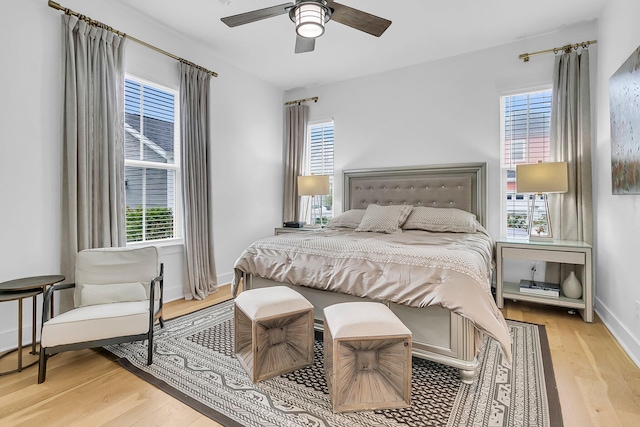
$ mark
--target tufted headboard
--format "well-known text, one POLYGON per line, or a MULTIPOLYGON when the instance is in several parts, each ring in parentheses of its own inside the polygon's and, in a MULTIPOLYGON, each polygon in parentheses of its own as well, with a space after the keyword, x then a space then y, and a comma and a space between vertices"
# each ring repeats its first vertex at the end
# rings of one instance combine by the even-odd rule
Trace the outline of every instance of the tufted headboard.
POLYGON ((344 210, 353 209, 365 209, 370 204, 388 205, 393 204, 410 204, 415 206, 452 207, 474 213, 481 224, 486 227, 486 163, 465 163, 459 164, 409 167, 399 168, 356 169, 343 171, 344 195, 344 210))

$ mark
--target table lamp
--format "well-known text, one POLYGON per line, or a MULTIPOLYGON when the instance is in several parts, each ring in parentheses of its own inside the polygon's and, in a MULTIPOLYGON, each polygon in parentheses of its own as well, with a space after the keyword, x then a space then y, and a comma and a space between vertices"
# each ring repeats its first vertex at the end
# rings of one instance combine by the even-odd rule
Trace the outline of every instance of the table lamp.
POLYGON ((542 163, 541 161, 535 164, 516 165, 516 185, 518 193, 534 193, 532 199, 529 203, 528 227, 530 240, 540 240, 547 241, 553 239, 552 229, 548 201, 548 193, 562 193, 568 191, 568 167, 567 162, 560 162, 542 163), (543 206, 543 215, 539 215, 545 219, 536 220, 536 203, 538 195, 542 196, 543 206))
MULTIPOLYGON (((329 194, 329 176, 323 175, 312 175, 308 176, 297 176, 298 190, 298 196, 310 196, 310 211, 311 209, 311 201, 315 199, 315 197, 329 194)), ((322 226, 322 206, 320 203, 320 222, 322 226)), ((315 225, 315 217, 311 217, 311 223, 315 225)))

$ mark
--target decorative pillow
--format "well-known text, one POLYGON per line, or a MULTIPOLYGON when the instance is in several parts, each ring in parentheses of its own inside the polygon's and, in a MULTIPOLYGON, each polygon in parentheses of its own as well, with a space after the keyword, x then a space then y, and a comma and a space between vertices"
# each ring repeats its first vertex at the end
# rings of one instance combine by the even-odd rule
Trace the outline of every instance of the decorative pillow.
POLYGON ((328 222, 327 227, 330 228, 354 228, 354 229, 358 227, 365 213, 365 209, 353 209, 345 212, 333 218, 328 222))
POLYGON ((91 285, 87 284, 80 285, 80 299, 78 307, 102 304, 136 301, 142 301, 148 299, 145 288, 141 282, 134 283, 102 284, 91 285))
POLYGON ((401 232, 400 228, 407 218, 411 211, 413 205, 396 205, 382 206, 372 204, 367 207, 360 225, 354 231, 359 232, 363 232, 367 231, 385 233, 389 234, 394 233, 401 232))
POLYGON ((402 227, 404 229, 414 229, 439 232, 455 232, 472 233, 476 232, 476 217, 474 214, 454 208, 413 207, 411 212, 406 221, 402 227))

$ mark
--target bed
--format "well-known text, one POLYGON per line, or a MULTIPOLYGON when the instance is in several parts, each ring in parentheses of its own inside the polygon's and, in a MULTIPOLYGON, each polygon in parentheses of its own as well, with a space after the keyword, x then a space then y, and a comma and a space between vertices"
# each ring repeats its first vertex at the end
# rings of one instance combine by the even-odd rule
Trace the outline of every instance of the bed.
POLYGON ((242 283, 245 290, 285 284, 301 293, 315 306, 315 327, 321 330, 323 307, 340 302, 370 300, 384 302, 412 332, 413 352, 415 356, 452 366, 459 369, 462 382, 471 383, 478 367, 477 355, 482 343, 482 334, 487 333, 500 343, 507 361, 511 359, 511 345, 507 325, 491 296, 490 287, 493 265, 493 242, 484 229, 486 222, 486 163, 474 163, 417 167, 344 170, 343 175, 343 215, 327 228, 260 239, 245 250, 236 263, 233 284, 234 296, 242 283), (444 223, 460 225, 460 229, 448 225, 442 229, 414 230, 414 212, 444 213, 452 212, 456 219, 444 223), (398 232, 380 233, 380 218, 372 216, 383 213, 384 217, 392 211, 404 216, 400 221, 409 227, 398 232), (353 220, 355 214, 355 226, 343 226, 345 218, 353 220), (472 230, 467 230, 470 216, 473 222, 472 230))

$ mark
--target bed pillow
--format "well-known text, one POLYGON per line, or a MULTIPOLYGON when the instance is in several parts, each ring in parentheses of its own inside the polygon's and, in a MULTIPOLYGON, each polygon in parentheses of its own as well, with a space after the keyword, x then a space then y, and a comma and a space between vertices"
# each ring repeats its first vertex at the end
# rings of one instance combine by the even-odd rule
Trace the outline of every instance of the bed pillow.
POLYGON ((330 228, 352 228, 354 229, 358 227, 365 213, 365 209, 353 209, 345 212, 333 218, 328 222, 327 227, 330 228))
POLYGON ((353 231, 360 232, 377 232, 390 234, 393 233, 401 232, 401 227, 412 210, 412 205, 396 205, 382 206, 373 204, 368 206, 361 221, 359 226, 353 231))
POLYGON ((87 284, 80 285, 80 297, 78 307, 103 304, 123 302, 143 301, 148 299, 145 288, 141 282, 134 283, 100 284, 95 284, 91 285, 87 284))
POLYGON ((476 233, 476 217, 474 214, 455 208, 413 207, 413 208, 402 228, 405 229, 414 229, 439 232, 451 232, 476 233))

